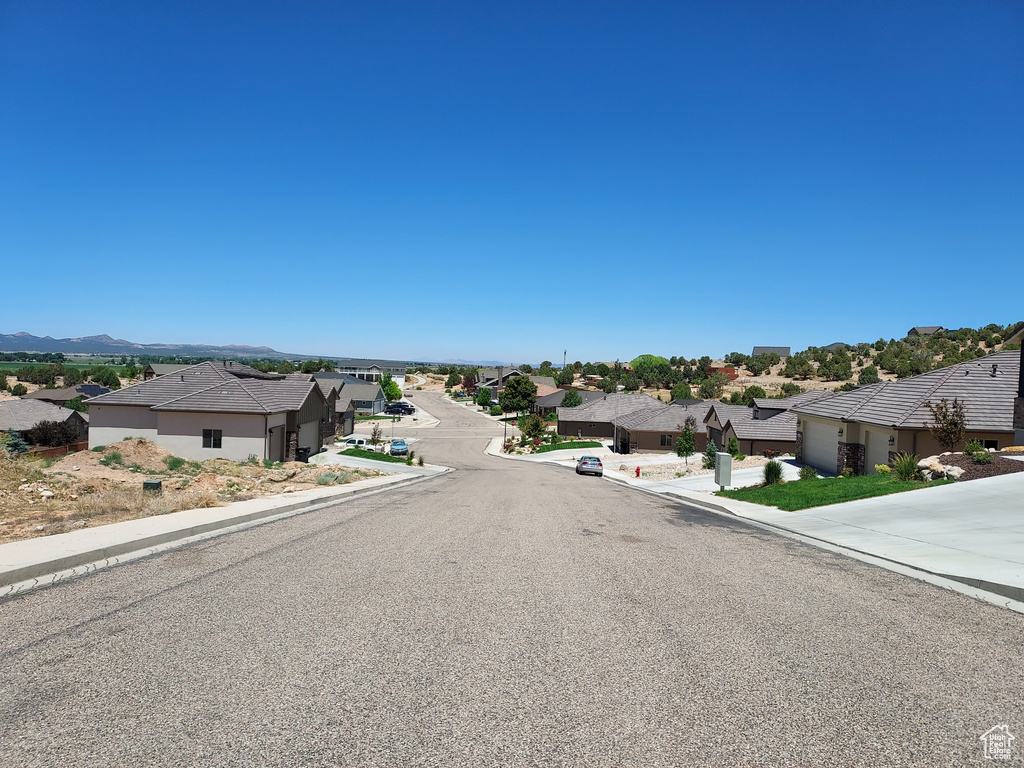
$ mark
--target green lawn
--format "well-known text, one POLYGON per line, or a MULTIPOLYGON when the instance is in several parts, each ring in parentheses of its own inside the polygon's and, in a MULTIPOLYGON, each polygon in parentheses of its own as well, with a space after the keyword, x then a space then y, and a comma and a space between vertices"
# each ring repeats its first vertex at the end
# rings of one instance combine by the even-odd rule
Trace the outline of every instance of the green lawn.
POLYGON ((787 511, 793 511, 913 490, 953 482, 949 480, 933 481, 929 483, 918 481, 901 481, 890 475, 875 474, 845 478, 841 477, 794 481, 767 487, 755 487, 719 492, 719 496, 775 507, 787 511))
POLYGON ((386 462, 399 463, 406 463, 406 458, 392 456, 388 454, 384 454, 357 448, 352 448, 339 452, 343 455, 386 462))
POLYGON ((557 444, 546 444, 537 447, 534 452, 539 453, 548 452, 557 450, 574 449, 597 448, 603 447, 603 444, 599 442, 577 441, 568 441, 557 444))
POLYGON ((391 415, 364 415, 360 416, 355 416, 355 421, 380 420, 390 420, 396 417, 392 417, 391 415))

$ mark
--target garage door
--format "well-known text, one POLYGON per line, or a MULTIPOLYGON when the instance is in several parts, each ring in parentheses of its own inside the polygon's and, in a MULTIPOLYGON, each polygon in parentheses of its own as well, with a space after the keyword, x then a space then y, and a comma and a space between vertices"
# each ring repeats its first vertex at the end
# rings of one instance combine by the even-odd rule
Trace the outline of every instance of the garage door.
POLYGON ((830 425, 804 421, 803 430, 803 461, 825 473, 835 474, 837 465, 838 440, 836 427, 830 425))
POLYGON ((889 453, 888 434, 875 431, 865 430, 865 474, 875 474, 875 465, 881 465, 888 464, 889 460, 888 453, 889 453))

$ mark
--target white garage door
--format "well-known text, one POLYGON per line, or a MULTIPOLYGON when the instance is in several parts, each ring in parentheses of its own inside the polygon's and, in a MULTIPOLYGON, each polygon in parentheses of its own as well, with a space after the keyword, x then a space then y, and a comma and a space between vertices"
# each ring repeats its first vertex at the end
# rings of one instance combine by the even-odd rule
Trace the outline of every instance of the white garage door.
POLYGON ((803 429, 803 462, 831 475, 836 473, 838 444, 837 428, 831 425, 809 422, 804 422, 803 429))
POLYGON ((889 451, 888 436, 886 433, 865 430, 865 474, 875 474, 875 465, 887 465, 889 460, 888 455, 889 451))

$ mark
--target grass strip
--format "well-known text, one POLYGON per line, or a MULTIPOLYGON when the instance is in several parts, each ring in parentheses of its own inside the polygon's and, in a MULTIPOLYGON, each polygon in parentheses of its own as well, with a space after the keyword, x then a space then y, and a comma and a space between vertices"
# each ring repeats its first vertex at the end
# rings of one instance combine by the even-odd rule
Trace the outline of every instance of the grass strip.
POLYGON ((357 448, 350 448, 339 452, 343 455, 360 458, 376 460, 384 462, 397 463, 406 463, 406 457, 398 457, 357 448))
POLYGON ((720 496, 778 508, 785 511, 794 511, 914 490, 948 483, 952 480, 939 480, 926 483, 922 481, 901 481, 889 475, 880 474, 849 477, 841 477, 793 481, 770 486, 762 486, 717 492, 720 496))
POLYGON ((534 453, 541 453, 559 450, 574 449, 597 448, 603 447, 603 443, 590 441, 573 441, 556 444, 547 444, 539 446, 534 450, 534 453))

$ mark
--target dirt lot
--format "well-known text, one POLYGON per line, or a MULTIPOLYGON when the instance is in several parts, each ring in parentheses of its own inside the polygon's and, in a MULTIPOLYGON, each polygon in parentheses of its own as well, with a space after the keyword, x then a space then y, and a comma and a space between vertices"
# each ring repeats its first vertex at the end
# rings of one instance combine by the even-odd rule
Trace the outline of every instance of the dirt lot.
POLYGON ((382 474, 374 470, 331 468, 296 462, 270 464, 213 459, 204 462, 187 461, 144 439, 131 439, 94 451, 77 452, 52 461, 20 457, 13 459, 0 455, 0 543, 187 509, 219 506, 237 501, 292 492, 324 485, 343 484, 382 474), (162 480, 162 494, 144 493, 141 487, 145 478, 162 480))

